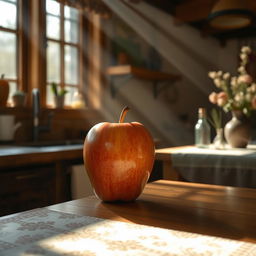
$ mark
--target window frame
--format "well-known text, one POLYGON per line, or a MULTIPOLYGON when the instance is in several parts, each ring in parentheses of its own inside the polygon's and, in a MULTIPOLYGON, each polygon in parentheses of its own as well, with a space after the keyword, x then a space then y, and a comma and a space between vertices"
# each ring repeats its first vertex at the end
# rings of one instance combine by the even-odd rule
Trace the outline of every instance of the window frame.
POLYGON ((13 82, 16 83, 16 89, 22 88, 22 76, 21 61, 21 57, 22 31, 22 27, 23 21, 21 20, 22 12, 21 14, 22 7, 21 9, 22 4, 22 0, 17 0, 16 3, 11 2, 11 1, 6 0, 3 2, 5 2, 16 5, 16 29, 8 28, 0 26, 0 31, 11 33, 15 35, 16 37, 16 63, 16 79, 14 79, 6 77, 4 79, 9 82, 13 82))
MULTIPOLYGON (((49 38, 45 32, 46 38, 46 44, 49 42, 57 43, 60 47, 60 80, 59 84, 61 88, 68 87, 73 87, 78 89, 78 91, 84 92, 84 87, 85 83, 81 74, 85 68, 84 58, 82 57, 83 53, 83 42, 84 34, 83 23, 84 25, 83 18, 83 14, 81 10, 77 8, 78 14, 78 38, 77 43, 65 41, 65 19, 66 21, 65 12, 65 6, 76 8, 66 4, 62 1, 59 0, 57 1, 60 5, 60 16, 56 16, 47 12, 45 7, 45 19, 47 19, 47 16, 58 17, 60 20, 60 32, 59 39, 49 38), (77 51, 77 84, 70 84, 65 81, 65 47, 68 46, 75 47, 77 51)), ((46 85, 45 90, 47 90, 47 86, 51 85, 51 81, 47 81, 47 76, 46 79, 46 85)), ((50 108, 51 106, 47 104, 47 100, 45 96, 45 106, 50 108)), ((47 68, 47 56, 45 53, 46 63, 46 70, 47 68)), ((64 107, 68 108, 71 106, 66 106, 64 107)), ((45 30, 47 29, 45 25, 45 30)))
MULTIPOLYGON (((26 105, 24 111, 28 108, 32 108, 32 88, 39 88, 40 92, 40 104, 43 109, 54 109, 46 105, 46 40, 46 11, 45 0, 17 0, 17 14, 18 18, 17 33, 18 38, 17 43, 17 89, 24 91, 27 95, 26 105)), ((100 71, 96 72, 94 71, 99 69, 95 65, 94 60, 89 60, 87 53, 93 49, 95 44, 97 47, 102 46, 102 39, 104 42, 104 34, 99 27, 100 22, 95 26, 92 21, 93 14, 86 14, 81 10, 79 10, 79 35, 79 43, 80 47, 78 73, 78 87, 80 91, 84 95, 87 109, 98 109, 101 100, 100 95, 95 99, 91 99, 95 96, 94 89, 95 80, 98 80, 97 84, 101 84, 105 81, 104 77, 100 71)), ((73 109, 70 107, 65 107, 62 111, 68 110, 67 113, 69 115, 76 112, 81 113, 82 109, 73 109)), ((4 108, 9 109, 11 113, 16 110, 10 105, 4 108)), ((59 2, 66 3, 65 0, 56 0, 59 2)), ((101 60, 96 58, 98 64, 101 60)), ((97 89, 97 91, 102 90, 102 89, 97 89)))

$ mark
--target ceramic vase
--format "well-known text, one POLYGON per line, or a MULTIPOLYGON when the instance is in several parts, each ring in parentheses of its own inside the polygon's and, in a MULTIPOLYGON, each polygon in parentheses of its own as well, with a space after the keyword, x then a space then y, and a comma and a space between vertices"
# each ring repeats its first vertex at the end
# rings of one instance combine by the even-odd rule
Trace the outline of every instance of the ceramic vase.
POLYGON ((60 96, 56 96, 54 97, 55 107, 58 108, 63 108, 64 106, 64 96, 62 95, 60 96))
POLYGON ((232 111, 232 119, 225 125, 224 132, 225 138, 228 144, 233 148, 246 148, 251 138, 252 131, 251 126, 250 120, 248 118, 242 111, 232 111))

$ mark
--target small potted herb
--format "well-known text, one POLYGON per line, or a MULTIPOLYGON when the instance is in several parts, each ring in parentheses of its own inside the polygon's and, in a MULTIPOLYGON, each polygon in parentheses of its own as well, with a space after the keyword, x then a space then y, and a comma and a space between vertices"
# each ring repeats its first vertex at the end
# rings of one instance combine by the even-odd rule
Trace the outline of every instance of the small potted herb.
POLYGON ((58 108, 63 108, 64 104, 65 95, 68 91, 66 89, 62 88, 58 88, 59 86, 54 82, 51 83, 51 88, 54 95, 55 107, 58 108))
POLYGON ((26 93, 20 90, 18 90, 14 92, 12 96, 13 106, 16 107, 23 107, 25 106, 26 98, 26 93))

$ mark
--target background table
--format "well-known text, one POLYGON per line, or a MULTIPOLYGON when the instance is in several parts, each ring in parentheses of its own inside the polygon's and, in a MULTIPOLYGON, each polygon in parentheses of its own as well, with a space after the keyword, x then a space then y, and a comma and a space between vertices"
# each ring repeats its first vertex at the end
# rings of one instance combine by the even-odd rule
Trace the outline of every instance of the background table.
POLYGON ((210 184, 234 186, 243 187, 256 188, 256 145, 250 145, 245 149, 233 149, 229 148, 222 150, 217 150, 213 148, 198 148, 194 146, 188 146, 160 149, 156 150, 156 159, 164 162, 163 165, 164 178, 174 180, 181 179, 192 182, 197 182, 210 184))

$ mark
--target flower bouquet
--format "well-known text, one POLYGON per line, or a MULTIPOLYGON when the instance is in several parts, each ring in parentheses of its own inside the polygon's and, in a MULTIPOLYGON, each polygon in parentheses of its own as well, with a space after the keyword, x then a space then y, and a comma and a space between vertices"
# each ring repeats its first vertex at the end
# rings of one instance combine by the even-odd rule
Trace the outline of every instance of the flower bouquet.
POLYGON ((251 111, 256 109, 256 84, 253 80, 251 76, 247 72, 246 67, 248 63, 251 52, 251 48, 247 46, 243 46, 241 49, 240 58, 241 59, 239 68, 238 69, 238 76, 233 76, 229 73, 223 73, 222 71, 214 72, 209 72, 209 76, 213 81, 215 85, 220 91, 218 92, 213 92, 209 95, 209 99, 211 103, 216 104, 220 107, 226 112, 234 110, 238 110, 242 111, 246 115, 250 115, 251 111))
POLYGON ((233 116, 232 120, 225 125, 224 131, 225 137, 228 143, 233 147, 245 147, 250 139, 250 126, 248 120, 248 118, 253 110, 256 110, 256 84, 253 80, 251 75, 247 71, 247 66, 249 61, 249 57, 252 52, 251 48, 247 46, 242 46, 240 54, 240 64, 238 68, 238 76, 231 76, 229 72, 224 73, 221 71, 213 72, 209 72, 209 76, 213 81, 219 92, 212 92, 209 96, 209 101, 214 104, 222 108, 226 112, 231 111, 233 116))

